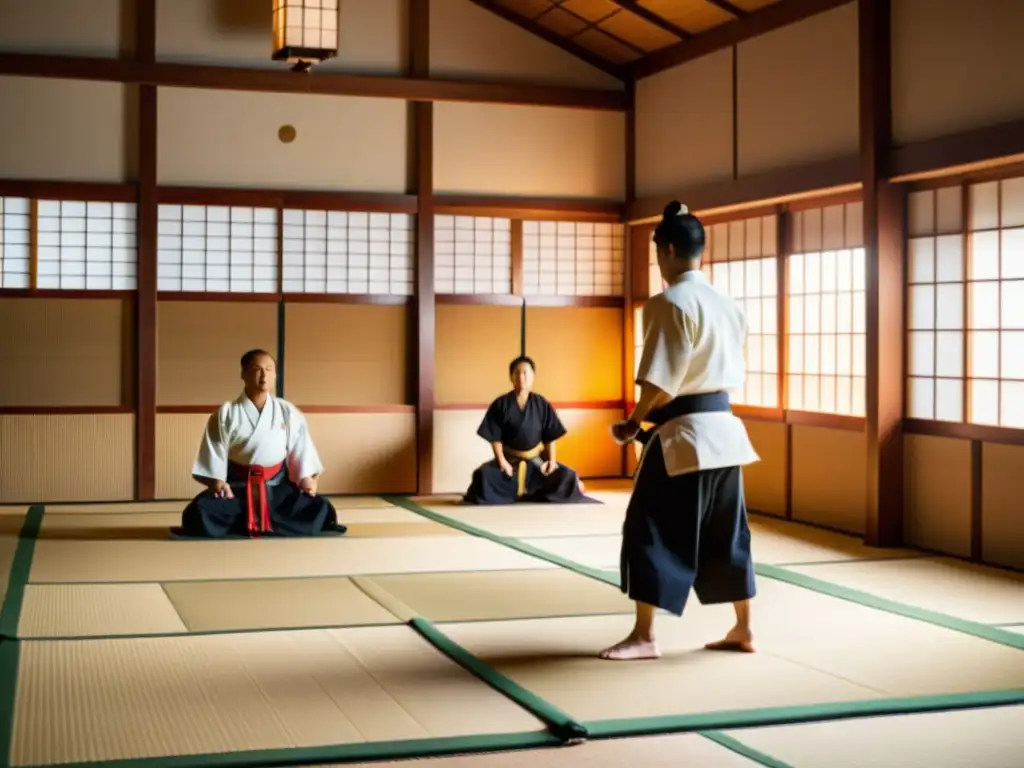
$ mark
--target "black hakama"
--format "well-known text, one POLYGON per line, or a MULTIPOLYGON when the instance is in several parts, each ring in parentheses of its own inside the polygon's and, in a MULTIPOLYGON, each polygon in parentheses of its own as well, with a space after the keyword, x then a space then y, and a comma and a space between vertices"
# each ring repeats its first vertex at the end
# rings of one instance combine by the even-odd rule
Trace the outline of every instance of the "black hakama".
MULTIPOLYGON (((219 498, 209 489, 195 496, 182 513, 182 526, 171 530, 176 536, 191 538, 212 538, 264 536, 293 537, 306 537, 322 535, 342 535, 348 528, 338 522, 336 510, 329 499, 319 495, 311 496, 302 492, 287 476, 287 469, 283 467, 273 478, 268 479, 265 486, 267 497, 268 526, 260 526, 260 531, 255 534, 250 530, 250 517, 248 503, 248 486, 246 469, 230 463, 227 479, 235 498, 219 498)), ((259 502, 256 494, 253 499, 255 519, 259 519, 259 502)))
POLYGON ((470 485, 464 497, 465 503, 481 505, 508 505, 520 501, 534 503, 596 503, 580 491, 579 477, 573 469, 561 464, 549 475, 542 474, 542 457, 526 458, 516 457, 515 453, 528 454, 541 445, 551 443, 565 435, 567 431, 549 402, 541 396, 531 392, 524 408, 519 407, 515 392, 510 392, 498 398, 490 405, 476 434, 489 443, 501 442, 506 449, 505 454, 514 471, 511 477, 504 473, 496 460, 486 462, 474 471, 470 485), (524 493, 520 495, 519 471, 526 471, 524 493))
MULTIPOLYGON (((660 439, 647 433, 649 438, 626 513, 620 562, 621 590, 633 600, 655 606, 681 617, 692 587, 701 604, 729 603, 753 598, 756 592, 754 567, 751 554, 751 538, 744 495, 742 469, 738 466, 698 471, 671 477, 666 470, 660 439)), ((661 423, 680 415, 722 409, 703 395, 692 398, 676 398, 654 422, 661 423)))

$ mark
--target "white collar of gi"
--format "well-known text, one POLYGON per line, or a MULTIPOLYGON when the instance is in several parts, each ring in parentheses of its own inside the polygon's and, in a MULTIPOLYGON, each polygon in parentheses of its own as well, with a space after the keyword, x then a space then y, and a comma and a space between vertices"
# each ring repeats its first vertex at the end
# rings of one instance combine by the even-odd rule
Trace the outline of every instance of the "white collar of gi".
MULTIPOLYGON (((237 402, 243 404, 247 404, 251 405, 255 408, 255 405, 245 392, 244 390, 240 394, 236 401, 237 402)), ((269 403, 275 399, 273 394, 269 393, 267 395, 266 403, 269 403)))
POLYGON ((688 270, 677 277, 673 284, 678 284, 684 282, 691 282, 706 283, 707 281, 706 275, 699 269, 694 269, 692 270, 688 270))

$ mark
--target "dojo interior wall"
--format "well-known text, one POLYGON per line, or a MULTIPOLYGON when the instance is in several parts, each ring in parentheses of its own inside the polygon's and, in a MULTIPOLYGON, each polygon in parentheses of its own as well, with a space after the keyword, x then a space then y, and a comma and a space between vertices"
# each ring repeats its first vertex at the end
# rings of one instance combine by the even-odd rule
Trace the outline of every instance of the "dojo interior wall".
POLYGON ((240 389, 238 358, 243 350, 261 347, 280 357, 279 372, 284 396, 305 410, 311 433, 328 469, 322 478, 325 491, 335 493, 414 492, 416 484, 415 424, 408 377, 409 308, 403 303, 390 306, 348 304, 284 303, 283 316, 277 302, 162 301, 158 305, 157 497, 180 498, 195 492, 190 473, 198 439, 210 413, 222 402, 233 397, 240 389))
POLYGON ((1020 338, 1019 303, 1012 298, 1024 234, 1024 166, 1018 166, 1015 173, 1001 179, 968 183, 942 179, 920 183, 910 192, 908 207, 908 328, 912 340, 907 353, 907 411, 912 434, 905 436, 906 530, 908 540, 919 546, 971 558, 973 536, 980 534, 980 548, 985 561, 1024 568, 1024 543, 1016 481, 1024 458, 1024 447, 1013 433, 1022 427, 1018 357, 1011 336, 1020 338), (944 431, 942 420, 956 422, 969 405, 988 424, 980 436, 944 431), (1004 281, 993 300, 986 293, 993 275, 989 262, 1004 281), (992 368, 996 368, 1005 382, 994 387, 992 368), (926 267, 934 250, 935 269, 926 267))
POLYGON ((0 359, 4 359, 4 374, 0 379, 0 401, 9 409, 0 415, 0 486, 6 499, 131 499, 134 477, 134 422, 131 383, 126 375, 134 355, 131 341, 132 303, 127 299, 18 299, 0 298, 0 359))
MULTIPOLYGON (((133 302, 128 295, 99 295, 87 298, 0 298, 0 353, 6 364, 0 389, 0 486, 3 500, 131 499, 134 491, 134 395, 130 372, 133 366, 133 302)), ((114 83, 0 76, 0 109, 9 117, 0 123, 0 179, 59 180, 120 184, 137 173, 137 88, 114 83)), ((112 57, 131 46, 130 25, 118 0, 98 0, 87 7, 63 0, 46 0, 38 3, 4 3, 0 9, 0 50, 112 57)))
POLYGON ((638 197, 669 194, 683 188, 747 177, 774 170, 857 155, 859 136, 857 25, 856 2, 850 3, 639 80, 636 92, 636 181, 638 197), (700 105, 700 119, 692 119, 695 104, 700 105))
MULTIPOLYGON (((382 304, 288 301, 281 316, 276 303, 214 293, 201 297, 163 296, 158 305, 157 496, 188 496, 196 488, 185 475, 207 410, 238 390, 237 356, 253 344, 284 352, 285 395, 306 409, 327 464, 345 469, 324 476, 325 488, 335 492, 404 491, 415 487, 411 299, 382 304)), ((639 81, 636 94, 636 194, 641 197, 746 180, 819 162, 857 160, 859 71, 856 3, 850 3, 639 81)), ((135 481, 133 303, 130 291, 89 296, 1 299, 0 314, 6 332, 0 344, 7 368, 0 393, 0 501, 130 499, 135 481)), ((409 106, 404 101, 159 88, 158 184, 206 187, 236 194, 192 201, 213 206, 256 189, 401 193, 410 191, 409 106), (295 125, 299 138, 286 146, 276 136, 283 124, 295 125)), ((604 111, 439 102, 434 105, 434 183, 440 195, 553 197, 622 202, 626 196, 625 115, 604 111)), ((1024 6, 1014 0, 892 0, 893 125, 896 144, 917 142, 1024 117, 1024 53, 1015 34, 1024 24, 1024 6)), ((18 148, 0 154, 0 180, 108 183, 112 199, 133 193, 139 165, 137 87, 115 83, 0 76, 0 104, 18 118, 0 122, 0 146, 18 148)), ((904 436, 907 541, 958 556, 970 553, 979 507, 985 560, 1022 566, 1014 475, 1024 449, 995 431, 990 440, 960 437, 931 421, 927 433, 904 436)), ((588 476, 615 474, 622 458, 604 431, 632 396, 626 336, 634 331, 629 312, 570 296, 566 306, 530 307, 528 351, 538 359, 538 388, 557 404, 570 430, 559 456, 588 476), (598 342, 617 331, 619 343, 598 342)), ((459 491, 488 449, 473 433, 487 402, 506 387, 505 368, 517 349, 519 309, 494 292, 437 298, 433 478, 438 492, 459 491)), ((746 422, 763 461, 748 471, 748 489, 754 509, 857 532, 863 529, 866 464, 866 432, 827 414, 790 414, 774 420, 748 412, 746 422)), ((471 79, 622 89, 624 84, 464 0, 432 0, 431 73, 471 79)), ((133 3, 123 0, 1 2, 0 51, 111 57, 130 54, 134 46, 133 3)), ((204 0, 157 0, 157 55, 160 61, 268 68, 266 12, 257 4, 204 0)), ((340 56, 322 69, 400 75, 407 67, 404 3, 400 0, 346 0, 340 56)))
MULTIPOLYGON (((583 477, 619 476, 622 472, 622 451, 607 437, 609 425, 622 418, 624 404, 622 347, 623 309, 612 307, 529 307, 527 311, 527 352, 537 364, 536 390, 552 402, 569 433, 557 446, 557 460, 573 468, 583 477)), ((508 363, 519 354, 521 309, 513 306, 439 305, 436 318, 437 328, 435 372, 434 489, 440 493, 464 492, 475 467, 492 456, 489 445, 475 434, 489 403, 498 395, 509 390, 508 363)))
MULTIPOLYGON (((639 80, 636 92, 636 184, 638 197, 667 194, 705 184, 742 179, 778 169, 857 157, 859 134, 859 64, 857 48, 857 3, 852 2, 639 80), (693 119, 694 104, 700 104, 700 119, 693 119)), ((897 146, 1019 119, 1024 112, 1024 55, 1016 34, 1024 22, 1024 5, 1010 0, 892 0, 892 115, 894 139, 897 146)))
MULTIPOLYGON (((855 161, 858 153, 858 99, 857 6, 851 3, 637 81, 636 174, 637 196, 666 195, 817 163, 855 161), (701 104, 700 120, 691 119, 693 104, 701 104)), ((1024 54, 1015 31, 1024 26, 1024 5, 1008 0, 962 3, 955 0, 892 0, 892 97, 894 142, 899 147, 1024 118, 1024 54)), ((905 501, 904 537, 909 544, 968 558, 980 527, 982 558, 988 562, 1024 568, 1024 539, 1019 529, 1019 503, 1014 478, 1024 456, 1018 437, 992 430, 991 440, 955 436, 957 424, 907 422, 904 439, 905 501)), ((747 472, 747 490, 752 508, 857 533, 865 532, 867 434, 853 422, 829 425, 832 414, 787 413, 776 421, 749 414, 744 419, 763 461, 747 472)), ((814 205, 814 188, 802 207, 814 205)), ((749 215, 739 209, 725 218, 749 215)), ((932 186, 957 184, 936 179, 932 186)))
MULTIPOLYGON (((208 413, 239 390, 237 360, 243 350, 258 345, 283 356, 284 395, 304 409, 327 466, 322 488, 337 493, 414 492, 417 468, 414 399, 414 297, 396 295, 288 301, 280 318, 277 304, 265 297, 212 292, 186 296, 161 288, 157 311, 156 497, 188 497, 198 488, 187 475, 208 413)), ((0 452, 9 459, 0 470, 2 501, 132 499, 135 481, 133 291, 75 291, 73 296, 0 300, 5 327, 23 329, 1 342, 10 362, 0 405, 0 452), (81 458, 99 434, 104 450, 81 458), (55 479, 52 466, 68 468, 55 479)), ((162 201, 200 206, 280 207, 266 190, 293 191, 313 209, 318 191, 407 195, 411 187, 410 104, 397 100, 159 87, 157 95, 157 181, 162 201), (294 125, 298 138, 288 145, 277 138, 281 125, 294 125), (190 188, 195 194, 165 198, 170 188, 190 188)), ((537 197, 622 202, 625 182, 625 116, 622 112, 519 106, 437 103, 434 120, 434 181, 438 194, 537 197)), ((16 105, 17 119, 0 123, 0 143, 18 150, 0 155, 0 180, 16 180, 54 196, 47 182, 94 184, 90 199, 134 200, 138 168, 138 87, 113 83, 0 75, 0 105, 16 105)), ((623 83, 465 0, 433 0, 431 31, 431 73, 473 79, 624 89, 623 83)), ((134 3, 127 0, 42 0, 36 3, 3 3, 0 51, 116 58, 134 51, 134 3)), ((268 17, 262 5, 211 0, 156 0, 157 61, 277 69, 267 54, 268 17)), ((403 0, 346 0, 339 56, 318 70, 400 75, 407 70, 407 11, 403 0)), ((615 374, 599 387, 575 384, 556 393, 573 434, 561 454, 591 474, 617 474, 619 452, 573 448, 622 412, 621 362, 615 374)), ((587 306, 571 297, 555 313, 549 329, 531 341, 553 383, 570 367, 562 355, 543 352, 559 340, 586 337, 592 322, 621 349, 621 310, 587 306)), ((474 465, 458 457, 477 438, 447 420, 470 411, 446 411, 442 390, 435 427, 435 478, 462 490, 474 465)), ((441 316, 449 309, 501 313, 506 295, 472 295, 479 306, 437 306, 441 316)), ((508 384, 503 376, 455 405, 480 408, 508 384)), ((472 380, 482 368, 462 351, 455 374, 472 380)), ((576 349, 572 358, 600 382, 599 366, 576 349)), ((452 373, 439 340, 438 377, 452 373)))

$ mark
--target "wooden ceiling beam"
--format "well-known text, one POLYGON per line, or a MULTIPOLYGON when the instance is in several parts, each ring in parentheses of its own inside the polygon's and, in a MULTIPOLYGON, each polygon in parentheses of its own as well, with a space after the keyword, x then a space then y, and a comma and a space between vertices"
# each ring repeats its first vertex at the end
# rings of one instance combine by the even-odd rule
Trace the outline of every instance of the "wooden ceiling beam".
POLYGON ((848 4, 851 0, 782 0, 736 20, 711 29, 694 37, 655 52, 629 66, 630 74, 639 79, 650 76, 721 49, 729 47, 840 6, 848 4))
POLYGON ((895 147, 890 154, 888 172, 891 179, 898 180, 953 168, 974 166, 992 161, 1012 159, 1017 161, 1024 160, 1024 119, 991 125, 895 147))
POLYGON ((503 19, 537 36, 610 75, 621 80, 625 79, 624 68, 613 64, 580 45, 562 37, 533 20, 529 19, 514 12, 492 0, 469 0, 474 4, 497 15, 503 19))
POLYGON ((737 6, 727 0, 704 0, 708 3, 711 4, 737 18, 742 18, 748 15, 748 12, 737 6))
POLYGON ((410 77, 343 74, 212 66, 82 57, 29 54, 0 53, 0 75, 86 80, 169 87, 192 87, 206 89, 388 98, 419 102, 449 101, 547 106, 624 112, 628 108, 629 96, 625 91, 603 89, 410 77))
POLYGON ((642 6, 635 0, 613 0, 611 1, 625 11, 629 12, 671 34, 677 37, 681 40, 687 40, 693 37, 691 33, 642 6))
POLYGON ((693 186, 670 193, 646 196, 635 200, 627 206, 626 222, 635 223, 655 219, 660 216, 665 204, 673 198, 683 201, 691 210, 704 212, 755 203, 779 202, 812 192, 819 194, 825 191, 845 191, 859 187, 861 180, 860 159, 855 156, 794 166, 733 179, 693 186))

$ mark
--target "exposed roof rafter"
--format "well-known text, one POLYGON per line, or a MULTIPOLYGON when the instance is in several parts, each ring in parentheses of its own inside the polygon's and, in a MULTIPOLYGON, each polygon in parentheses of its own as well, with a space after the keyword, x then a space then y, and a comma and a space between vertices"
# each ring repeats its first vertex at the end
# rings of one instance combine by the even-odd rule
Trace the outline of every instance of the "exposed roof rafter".
POLYGON ((644 20, 677 37, 681 40, 686 40, 694 37, 691 33, 641 5, 635 0, 611 0, 620 8, 633 14, 644 20))
POLYGON ((732 15, 737 18, 744 18, 748 13, 727 0, 704 0, 707 2, 732 15))
POLYGON ((616 78, 625 79, 625 69, 612 63, 569 39, 563 37, 537 23, 533 20, 512 11, 494 0, 469 0, 474 4, 495 14, 507 21, 539 37, 616 78))
POLYGON ((582 6, 570 0, 475 0, 470 1, 558 47, 591 65, 625 82, 645 77, 847 3, 853 0, 764 0, 755 11, 739 5, 740 0, 677 0, 671 5, 657 4, 648 0, 603 0, 602 5, 582 6))

